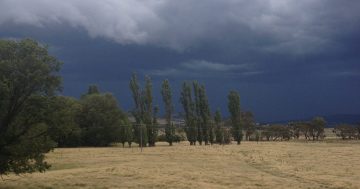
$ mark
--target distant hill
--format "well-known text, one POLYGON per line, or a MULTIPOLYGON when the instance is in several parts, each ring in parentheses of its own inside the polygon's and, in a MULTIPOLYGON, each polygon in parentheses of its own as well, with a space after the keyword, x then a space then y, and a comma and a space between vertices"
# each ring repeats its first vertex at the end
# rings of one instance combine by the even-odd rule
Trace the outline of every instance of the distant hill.
MULTIPOLYGON (((330 115, 320 116, 322 117, 326 120, 327 124, 327 127, 333 127, 338 124, 344 123, 345 124, 359 124, 360 122, 360 114, 333 114, 335 115, 330 115)), ((301 121, 305 121, 310 120, 314 117, 309 117, 311 118, 295 119, 291 120, 273 121, 267 123, 273 124, 277 123, 278 124, 285 124, 290 122, 301 121)))
POLYGON ((336 115, 323 116, 329 126, 334 126, 334 125, 343 123, 348 124, 359 124, 360 122, 360 114, 334 114, 336 115))

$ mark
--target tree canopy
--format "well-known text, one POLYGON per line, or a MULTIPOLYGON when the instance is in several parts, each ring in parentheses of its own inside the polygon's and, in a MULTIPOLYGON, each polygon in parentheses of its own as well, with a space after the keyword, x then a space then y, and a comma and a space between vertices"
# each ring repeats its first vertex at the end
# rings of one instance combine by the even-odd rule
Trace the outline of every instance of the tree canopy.
POLYGON ((44 153, 48 152, 53 148, 54 144, 48 136, 47 131, 48 126, 46 119, 49 112, 48 106, 50 97, 60 90, 61 86, 61 78, 58 74, 61 64, 56 58, 48 54, 47 47, 29 39, 25 39, 20 41, 4 40, 0 40, 0 143, 0 174, 6 174, 13 171, 17 174, 25 172, 43 171, 50 167, 44 160, 44 153))
POLYGON ((121 126, 127 124, 127 116, 119 109, 117 101, 113 95, 108 93, 100 94, 93 93, 93 94, 83 96, 83 97, 80 101, 81 109, 78 115, 78 121, 79 125, 82 129, 82 137, 83 145, 90 146, 108 146, 111 142, 119 141, 119 137, 121 132, 121 126))
POLYGON ((230 92, 228 95, 228 108, 230 113, 232 125, 232 131, 234 139, 237 141, 237 144, 240 144, 241 141, 243 136, 241 122, 240 101, 240 97, 238 92, 236 91, 230 91, 230 92))

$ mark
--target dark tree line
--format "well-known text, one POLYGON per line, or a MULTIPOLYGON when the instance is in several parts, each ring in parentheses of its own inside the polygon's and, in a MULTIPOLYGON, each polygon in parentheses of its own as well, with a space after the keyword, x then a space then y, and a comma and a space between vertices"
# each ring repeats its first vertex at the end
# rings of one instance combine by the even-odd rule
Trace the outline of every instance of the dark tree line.
POLYGON ((261 140, 289 140, 293 138, 296 139, 300 139, 298 138, 303 137, 307 140, 319 140, 324 138, 325 136, 324 130, 326 123, 326 121, 321 117, 316 117, 311 120, 312 121, 302 122, 293 122, 286 125, 276 124, 267 126, 259 127, 258 128, 259 132, 261 133, 257 135, 261 135, 261 140))
MULTIPOLYGON (((214 119, 212 119, 210 108, 205 88, 206 87, 193 80, 193 82, 183 82, 180 100, 185 114, 185 130, 187 138, 191 145, 196 145, 196 141, 201 145, 205 142, 205 145, 217 143, 229 143, 230 137, 228 130, 223 128, 221 125, 221 116, 220 111, 216 111, 214 119)), ((232 132, 234 137, 239 145, 242 138, 240 118, 240 107, 239 96, 237 92, 231 91, 229 95, 229 110, 234 117, 233 121, 233 125, 232 132), (235 94, 235 99, 233 98, 235 94)))
POLYGON ((356 125, 342 124, 340 124, 336 126, 333 131, 336 135, 338 137, 342 137, 340 138, 344 140, 348 139, 350 140, 353 139, 360 139, 360 124, 356 125))
POLYGON ((96 146, 109 146, 111 143, 118 142, 124 143, 128 141, 130 146, 133 140, 132 131, 133 129, 130 124, 127 114, 122 111, 118 106, 118 103, 115 97, 109 93, 101 93, 95 84, 89 87, 88 93, 84 94, 79 100, 70 97, 58 96, 52 97, 48 103, 50 110, 46 119, 48 126, 48 134, 58 147, 96 146))
POLYGON ((157 118, 156 118, 158 110, 157 106, 153 107, 152 85, 151 78, 146 75, 145 81, 145 85, 144 89, 141 89, 135 73, 131 77, 130 84, 129 84, 132 94, 135 106, 134 111, 133 109, 132 114, 136 120, 136 124, 134 128, 135 132, 136 142, 141 146, 146 146, 147 144, 150 146, 155 146, 156 139, 158 130, 156 126, 157 122, 157 118))
MULTIPOLYGON (((154 146, 158 138, 158 125, 157 116, 159 110, 158 106, 154 106, 151 77, 146 76, 143 88, 139 83, 136 74, 132 75, 129 85, 134 102, 134 109, 130 112, 135 119, 135 123, 130 122, 128 114, 121 110, 115 97, 109 93, 101 93, 96 85, 89 86, 88 91, 78 99, 58 95, 61 90, 61 79, 59 72, 62 63, 52 56, 48 54, 47 47, 29 39, 20 41, 0 40, 0 175, 12 172, 19 174, 25 172, 44 171, 50 167, 44 160, 44 154, 48 152, 55 147, 98 146, 107 146, 113 143, 127 143, 130 147, 134 141, 141 146, 154 146)), ((181 94, 181 102, 184 108, 186 125, 184 128, 187 138, 193 146, 197 142, 201 144, 228 143, 232 140, 228 129, 223 128, 218 114, 216 124, 212 117, 206 91, 205 86, 195 82, 185 82, 181 94)), ((177 132, 172 122, 173 107, 171 87, 169 81, 165 80, 162 85, 161 94, 164 102, 165 116, 166 120, 165 137, 169 145, 183 139, 177 132)), ((240 119, 237 118, 232 133, 239 135, 240 119)), ((235 137, 238 142, 242 138, 235 137)))
MULTIPOLYGON (((123 136, 132 137, 126 133, 131 133, 128 128, 120 127, 122 125, 129 125, 128 116, 118 108, 116 99, 110 94, 101 94, 96 86, 90 86, 87 94, 83 95, 79 100, 58 95, 61 90, 61 78, 58 73, 62 63, 52 56, 48 54, 47 47, 40 44, 33 40, 27 39, 19 41, 0 40, 0 175, 7 174, 12 171, 17 174, 38 171, 43 172, 51 166, 44 161, 44 154, 48 152, 55 147, 76 146, 106 146, 113 142, 120 142, 124 140, 123 136)), ((131 141, 128 137, 125 141, 131 141)))

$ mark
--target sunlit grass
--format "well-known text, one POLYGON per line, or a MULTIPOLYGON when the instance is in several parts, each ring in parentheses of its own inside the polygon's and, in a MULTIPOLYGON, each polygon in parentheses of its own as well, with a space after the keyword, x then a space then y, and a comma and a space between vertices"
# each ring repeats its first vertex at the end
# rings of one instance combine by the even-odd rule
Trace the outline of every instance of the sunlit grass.
POLYGON ((52 168, 45 173, 28 174, 21 177, 12 175, 3 178, 6 180, 0 182, 0 188, 236 188, 240 187, 247 188, 358 188, 360 184, 360 141, 316 142, 293 141, 289 142, 244 142, 239 146, 234 144, 223 146, 216 145, 210 146, 189 146, 186 141, 169 148, 166 143, 157 143, 157 147, 145 148, 142 153, 138 147, 128 148, 117 147, 101 148, 70 148, 56 149, 48 155, 48 162, 52 164, 52 168))

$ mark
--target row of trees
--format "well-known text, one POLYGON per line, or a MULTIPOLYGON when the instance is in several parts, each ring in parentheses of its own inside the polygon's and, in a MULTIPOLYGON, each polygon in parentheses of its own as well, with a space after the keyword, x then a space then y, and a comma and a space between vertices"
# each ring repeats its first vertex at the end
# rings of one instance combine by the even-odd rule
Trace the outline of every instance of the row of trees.
MULTIPOLYGON (((128 128, 124 127, 118 127, 121 125, 129 125, 128 116, 118 107, 116 98, 112 95, 108 93, 100 93, 96 86, 90 86, 88 93, 84 95, 78 100, 70 97, 60 96, 52 96, 46 100, 47 108, 47 112, 43 123, 47 125, 47 134, 56 144, 59 147, 90 146, 106 146, 113 142, 120 142, 125 134, 128 128)), ((37 115, 32 115, 33 119, 37 115)))
POLYGON ((130 83, 130 87, 135 106, 135 107, 132 111, 132 115, 134 116, 136 123, 138 127, 134 127, 135 131, 136 140, 142 147, 148 143, 149 146, 155 146, 155 143, 158 131, 156 127, 156 118, 158 111, 158 107, 153 105, 152 87, 152 83, 150 77, 145 77, 145 84, 144 89, 141 88, 138 82, 137 78, 135 74, 133 74, 130 83))
MULTIPOLYGON (((326 122, 324 118, 320 117, 315 117, 310 121, 292 122, 286 125, 282 125, 278 124, 266 126, 261 126, 254 129, 255 137, 256 140, 289 140, 292 138, 296 139, 303 138, 306 140, 319 140, 325 138, 325 128, 326 122)), ((360 124, 356 125, 340 124, 334 127, 333 132, 337 137, 341 137, 343 140, 348 139, 360 139, 360 124)))
POLYGON ((360 124, 356 125, 358 126, 346 124, 340 124, 336 126, 333 131, 336 135, 337 136, 342 138, 343 140, 348 139, 360 139, 360 124))
POLYGON ((12 172, 17 174, 26 172, 43 171, 51 166, 44 161, 44 155, 56 146, 105 146, 113 142, 121 141, 126 137, 131 137, 131 134, 124 134, 127 132, 132 133, 132 127, 118 127, 122 125, 129 126, 128 116, 119 108, 116 98, 109 93, 101 94, 96 86, 91 86, 88 92, 78 100, 73 98, 56 95, 61 90, 61 78, 59 74, 61 63, 54 57, 48 54, 47 47, 29 39, 18 41, 0 40, 0 175, 12 172))
MULTIPOLYGON (((0 40, 0 175, 11 172, 20 173, 46 170, 49 166, 44 160, 44 155, 56 146, 64 147, 69 146, 106 146, 114 142, 127 143, 130 147, 134 141, 141 146, 154 146, 159 137, 159 129, 158 118, 159 107, 154 105, 153 100, 152 82, 150 77, 146 77, 143 87, 138 80, 136 74, 132 75, 129 85, 134 103, 134 107, 131 111, 134 122, 130 121, 128 114, 121 110, 115 97, 109 93, 101 93, 95 85, 90 86, 87 92, 78 99, 56 95, 61 89, 61 78, 59 74, 61 63, 54 57, 48 54, 47 47, 29 39, 18 41, 0 40)), ((324 119, 317 118, 309 122, 294 123, 287 127, 279 126, 271 126, 261 130, 255 127, 253 115, 249 112, 241 112, 239 92, 230 91, 228 95, 228 109, 231 119, 223 120, 219 109, 212 116, 205 86, 195 81, 183 83, 180 96, 180 102, 183 108, 185 124, 184 129, 187 139, 191 145, 200 144, 227 144, 234 140, 240 145, 244 133, 247 140, 254 134, 259 137, 264 136, 269 139, 288 138, 298 138, 303 135, 308 139, 318 140, 323 137, 324 119)), ((172 121, 173 113, 172 90, 168 80, 163 80, 161 88, 161 93, 164 104, 166 122, 163 137, 170 145, 182 139, 172 121)), ((338 128, 340 135, 349 137, 349 130, 344 127, 338 128)))
POLYGON ((298 139, 303 136, 307 140, 317 140, 325 138, 324 129, 327 122, 321 117, 314 117, 311 121, 303 122, 293 122, 286 125, 276 124, 271 125, 259 126, 253 130, 255 134, 255 140, 290 140, 291 138, 298 139))
POLYGON ((293 137, 298 139, 302 134, 307 140, 317 140, 322 139, 325 137, 324 130, 326 123, 325 119, 321 117, 316 117, 311 120, 312 121, 306 122, 297 122, 291 123, 289 124, 293 131, 293 137))
MULTIPOLYGON (((195 145, 196 143, 208 145, 209 144, 220 143, 222 144, 230 142, 231 137, 229 129, 223 127, 221 115, 219 109, 215 114, 215 118, 212 117, 206 91, 204 85, 200 84, 196 81, 191 82, 183 82, 180 100, 184 110, 185 125, 183 128, 186 134, 186 138, 190 143, 190 145, 195 145)), ((135 119, 135 123, 133 126, 135 141, 141 146, 155 146, 156 139, 158 134, 158 127, 157 118, 158 106, 153 106, 152 83, 150 77, 146 76, 144 87, 141 87, 136 74, 133 74, 129 85, 131 90, 134 103, 134 108, 131 113, 135 119)), ((168 80, 162 81, 161 93, 164 104, 165 116, 166 123, 165 130, 165 138, 170 147, 177 137, 175 131, 175 127, 172 121, 173 108, 171 87, 168 80)), ((240 98, 237 92, 231 91, 228 96, 229 100, 229 110, 232 114, 232 121, 233 127, 231 130, 235 138, 239 145, 242 138, 242 131, 240 121, 240 98)))
MULTIPOLYGON (((159 108, 153 105, 152 83, 150 77, 145 77, 145 86, 141 87, 135 74, 131 75, 130 86, 135 106, 131 113, 135 120, 134 124, 129 121, 128 115, 119 108, 116 98, 108 93, 101 93, 96 86, 90 86, 88 92, 79 99, 56 95, 61 89, 61 79, 59 72, 62 63, 52 56, 48 54, 47 47, 29 39, 19 41, 0 40, 0 175, 10 172, 20 173, 46 170, 49 166, 44 160, 44 155, 56 146, 106 146, 113 142, 129 143, 130 147, 132 142, 136 142, 143 146, 154 146, 157 139, 158 132, 157 115, 159 108)), ((229 130, 222 128, 221 116, 218 111, 216 119, 216 128, 210 113, 209 105, 204 85, 194 83, 185 82, 183 88, 181 99, 186 115, 186 124, 185 128, 187 137, 191 144, 200 143, 211 144, 215 142, 226 143, 230 141, 229 130)), ((165 116, 166 120, 165 135, 166 140, 170 145, 179 139, 175 132, 175 128, 171 120, 173 111, 172 96, 169 81, 165 80, 162 85, 161 93, 165 106, 165 116)), ((240 143, 242 135, 239 115, 240 109, 238 92, 232 91, 229 95, 229 107, 232 117, 234 138, 240 143)))
MULTIPOLYGON (((180 100, 185 114, 185 130, 187 138, 191 145, 196 145, 197 141, 201 146, 204 141, 205 145, 212 144, 216 142, 222 144, 230 142, 230 135, 228 130, 222 126, 222 120, 221 115, 219 110, 216 111, 214 118, 212 118, 209 104, 205 88, 205 86, 195 81, 191 82, 183 82, 180 100)), ((228 108, 231 115, 232 129, 231 127, 232 135, 239 145, 242 138, 242 128, 240 114, 240 99, 239 94, 235 91, 230 91, 228 98, 228 108)))

